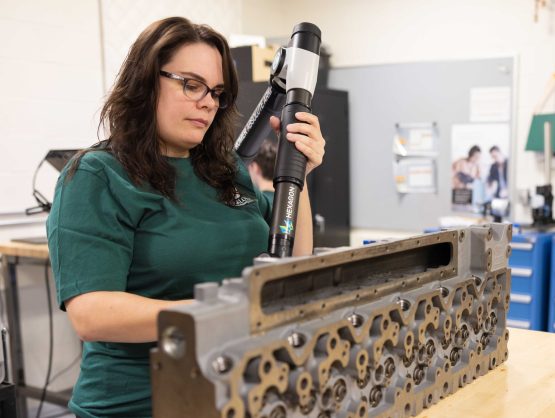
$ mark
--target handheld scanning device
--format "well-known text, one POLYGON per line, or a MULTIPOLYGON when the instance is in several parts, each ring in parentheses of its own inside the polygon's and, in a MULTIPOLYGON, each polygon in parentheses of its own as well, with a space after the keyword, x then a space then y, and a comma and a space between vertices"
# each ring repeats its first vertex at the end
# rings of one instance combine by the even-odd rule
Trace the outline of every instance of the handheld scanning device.
POLYGON ((269 116, 281 113, 281 127, 273 181, 275 190, 272 217, 268 247, 268 253, 273 257, 287 257, 292 255, 300 194, 304 186, 307 158, 296 149, 295 145, 286 139, 288 124, 299 122, 295 116, 296 112, 311 112, 311 104, 317 80, 321 39, 321 31, 316 25, 304 22, 295 26, 288 46, 277 51, 272 64, 269 86, 235 143, 235 148, 240 157, 247 163, 254 159, 262 142, 270 134, 269 116))

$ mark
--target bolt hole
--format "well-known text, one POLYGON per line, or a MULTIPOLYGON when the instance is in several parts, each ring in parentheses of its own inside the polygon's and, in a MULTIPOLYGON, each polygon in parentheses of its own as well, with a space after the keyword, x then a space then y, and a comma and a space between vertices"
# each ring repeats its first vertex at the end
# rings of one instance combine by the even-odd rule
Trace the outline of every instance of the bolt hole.
POLYGON ((442 286, 439 288, 441 296, 445 298, 446 297, 449 295, 449 289, 445 287, 442 286))
POLYGON ((366 361, 366 355, 364 354, 360 354, 358 360, 358 362, 360 366, 364 365, 364 364, 366 361))
POLYGON ((364 322, 364 318, 361 315, 357 314, 353 314, 348 317, 348 321, 352 324, 353 327, 357 328, 361 326, 364 322))
POLYGON ((411 302, 405 299, 399 299, 397 302, 401 309, 401 310, 405 312, 409 310, 411 306, 411 302))
POLYGON ((384 373, 384 369, 382 365, 381 365, 377 367, 375 371, 375 377, 376 381, 382 382, 380 381, 382 380, 384 373))
POLYGON ((305 344, 306 340, 306 338, 303 333, 294 332, 287 338, 289 343, 292 347, 297 348, 301 347, 305 344))
POLYGON ((264 364, 263 369, 264 373, 267 374, 271 371, 272 366, 270 362, 268 361, 267 360, 264 364))

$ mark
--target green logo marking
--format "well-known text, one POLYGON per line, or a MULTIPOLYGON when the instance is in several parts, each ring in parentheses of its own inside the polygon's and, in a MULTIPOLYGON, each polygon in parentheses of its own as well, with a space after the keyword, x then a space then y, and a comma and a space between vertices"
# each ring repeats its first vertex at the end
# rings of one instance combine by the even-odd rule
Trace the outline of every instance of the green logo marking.
POLYGON ((286 234, 290 234, 293 232, 294 226, 293 228, 293 223, 291 220, 285 219, 284 221, 285 225, 279 225, 281 233, 286 234))

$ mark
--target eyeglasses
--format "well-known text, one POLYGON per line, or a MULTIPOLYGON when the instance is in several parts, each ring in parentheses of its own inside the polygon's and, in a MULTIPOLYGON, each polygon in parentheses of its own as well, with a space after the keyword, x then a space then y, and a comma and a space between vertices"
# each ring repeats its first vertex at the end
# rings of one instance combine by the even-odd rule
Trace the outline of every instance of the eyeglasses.
POLYGON ((200 101, 209 93, 219 108, 222 109, 226 108, 229 104, 229 95, 221 88, 210 89, 205 83, 196 79, 186 78, 176 74, 160 70, 160 75, 172 79, 180 81, 183 83, 183 91, 186 97, 195 101, 200 101))

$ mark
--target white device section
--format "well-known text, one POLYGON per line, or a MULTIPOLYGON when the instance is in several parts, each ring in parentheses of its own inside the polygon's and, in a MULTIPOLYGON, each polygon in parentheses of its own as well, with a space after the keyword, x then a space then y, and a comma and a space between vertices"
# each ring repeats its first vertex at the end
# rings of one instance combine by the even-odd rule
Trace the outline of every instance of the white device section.
POLYGON ((319 55, 301 48, 293 47, 288 47, 286 50, 286 61, 285 66, 287 70, 286 89, 288 91, 292 89, 299 88, 308 90, 313 96, 317 79, 319 60, 319 55))

